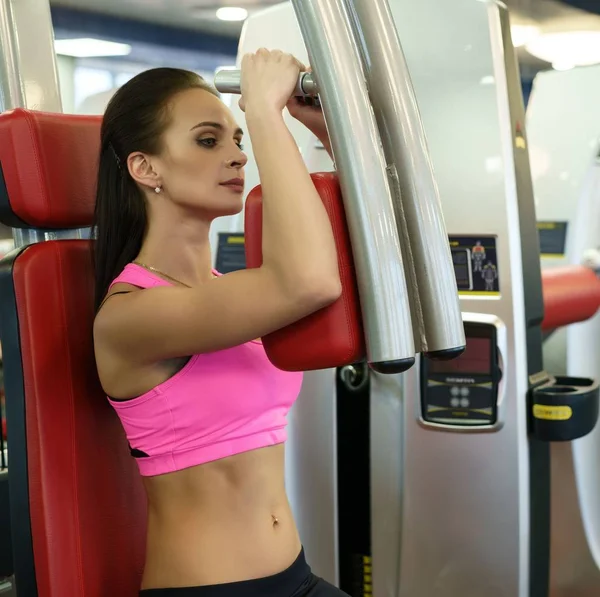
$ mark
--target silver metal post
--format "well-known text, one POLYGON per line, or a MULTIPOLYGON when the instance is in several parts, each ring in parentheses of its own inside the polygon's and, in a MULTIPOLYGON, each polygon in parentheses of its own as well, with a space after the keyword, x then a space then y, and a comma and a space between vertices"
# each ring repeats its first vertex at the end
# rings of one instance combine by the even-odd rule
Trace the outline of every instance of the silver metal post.
POLYGON ((0 82, 3 99, 2 111, 18 107, 51 112, 62 112, 62 108, 54 43, 54 35, 48 0, 20 0, 16 2, 8 0, 0 0, 0 82))
POLYGON ((0 43, 2 47, 3 58, 0 62, 0 86, 1 102, 0 109, 3 111, 15 107, 25 105, 25 98, 20 76, 15 27, 13 21, 12 7, 9 1, 5 0, 0 3, 0 43))
POLYGON ((360 40, 364 65, 371 99, 389 166, 391 185, 396 205, 396 212, 411 297, 414 337, 420 340, 417 350, 425 352, 432 357, 452 357, 461 353, 465 345, 465 337, 452 258, 439 195, 422 122, 408 69, 388 0, 345 0, 353 19, 356 40, 360 40))
POLYGON ((374 370, 386 373, 401 372, 413 365, 415 353, 408 294, 400 245, 383 152, 375 118, 369 101, 358 48, 353 38, 349 16, 342 0, 291 0, 293 5, 307 49, 322 102, 340 180, 353 251, 365 331, 369 363, 374 370))
MULTIPOLYGON (((62 112, 62 108, 54 43, 54 35, 48 0, 21 0, 14 2, 7 0, 0 0, 0 112, 20 107, 35 110, 58 113, 62 112)), ((43 241, 53 237, 51 232, 35 229, 13 229, 13 239, 17 247, 43 241)), ((80 231, 60 231, 59 236, 69 238, 80 238, 80 231)))
POLYGON ((32 244, 46 240, 44 236, 44 232, 40 230, 34 229, 26 229, 12 228, 13 235, 13 239, 16 247, 26 246, 32 244))

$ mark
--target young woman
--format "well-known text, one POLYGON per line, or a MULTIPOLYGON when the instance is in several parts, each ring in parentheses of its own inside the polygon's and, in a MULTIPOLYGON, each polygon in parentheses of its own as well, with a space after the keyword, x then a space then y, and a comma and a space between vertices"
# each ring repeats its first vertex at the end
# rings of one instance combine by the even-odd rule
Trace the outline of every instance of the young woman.
POLYGON ((264 193, 263 267, 222 275, 212 270, 208 230, 214 218, 241 212, 246 158, 242 150, 242 132, 216 92, 196 74, 176 69, 154 69, 138 75, 120 89, 107 107, 102 127, 96 214, 97 313, 94 336, 97 365, 103 387, 120 417, 145 484, 149 503, 146 563, 140 595, 163 597, 265 597, 338 596, 344 593, 312 575, 305 560, 284 487, 284 448, 287 413, 299 394, 302 375, 282 372, 270 364, 258 338, 296 321, 334 302, 341 293, 336 251, 329 220, 282 114, 285 106, 329 147, 321 112, 290 98, 303 65, 287 54, 262 50, 243 58, 241 99, 264 193))

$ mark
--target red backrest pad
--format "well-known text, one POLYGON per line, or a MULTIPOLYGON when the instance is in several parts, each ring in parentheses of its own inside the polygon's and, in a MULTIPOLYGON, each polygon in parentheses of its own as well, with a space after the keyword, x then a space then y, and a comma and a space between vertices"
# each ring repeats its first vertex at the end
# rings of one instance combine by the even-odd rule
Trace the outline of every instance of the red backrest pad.
POLYGON ((97 377, 93 348, 93 279, 89 240, 47 241, 30 246, 16 259, 13 274, 24 377, 30 509, 38 593, 40 597, 135 597, 139 590, 145 550, 146 502, 141 480, 118 418, 107 402, 97 377))
POLYGON ((0 206, 5 214, 8 210, 31 227, 56 229, 86 227, 91 224, 94 209, 100 138, 101 117, 61 114, 53 114, 22 109, 17 109, 0 114, 0 162, 10 205, 0 206))
MULTIPOLYGON (((265 336, 262 340, 267 354, 272 363, 280 369, 290 371, 323 369, 342 366, 362 360, 366 356, 358 291, 356 283, 354 263, 341 192, 337 176, 333 173, 312 174, 312 179, 330 218, 336 242, 342 286, 342 295, 335 303, 287 327, 265 336)), ((246 264, 248 268, 260 267, 262 263, 262 190, 259 185, 248 196, 245 209, 246 264)))

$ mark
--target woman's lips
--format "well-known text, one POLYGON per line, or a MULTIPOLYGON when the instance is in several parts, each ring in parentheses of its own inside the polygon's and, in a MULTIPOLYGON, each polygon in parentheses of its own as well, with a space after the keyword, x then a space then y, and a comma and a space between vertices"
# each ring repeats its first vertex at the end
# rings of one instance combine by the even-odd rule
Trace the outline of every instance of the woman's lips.
POLYGON ((244 191, 244 179, 236 178, 219 184, 234 191, 239 193, 244 191))

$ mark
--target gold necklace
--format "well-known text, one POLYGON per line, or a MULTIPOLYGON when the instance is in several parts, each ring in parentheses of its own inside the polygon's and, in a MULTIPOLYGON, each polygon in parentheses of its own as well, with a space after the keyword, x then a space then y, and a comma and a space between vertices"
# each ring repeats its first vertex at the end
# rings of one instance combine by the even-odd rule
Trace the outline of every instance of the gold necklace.
MULTIPOLYGON (((140 262, 134 261, 132 263, 159 275, 171 281, 184 286, 188 288, 192 288, 191 286, 181 281, 176 279, 153 267, 140 262)), ((212 275, 213 279, 218 277, 213 274, 212 275)))

